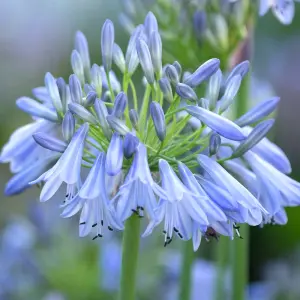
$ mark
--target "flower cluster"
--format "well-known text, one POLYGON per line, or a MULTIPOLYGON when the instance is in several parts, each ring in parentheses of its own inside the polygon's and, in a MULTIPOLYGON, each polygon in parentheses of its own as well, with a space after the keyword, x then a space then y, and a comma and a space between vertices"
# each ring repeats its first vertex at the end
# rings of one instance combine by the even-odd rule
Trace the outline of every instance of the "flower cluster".
POLYGON ((17 100, 17 106, 33 118, 32 123, 17 129, 3 149, 0 158, 1 162, 10 162, 11 171, 15 174, 6 186, 5 193, 9 195, 20 193, 31 185, 37 184, 41 186, 40 201, 46 201, 53 197, 62 185, 66 186, 66 196, 61 203, 62 217, 70 217, 80 212, 79 235, 85 236, 94 231, 93 239, 103 236, 105 230, 122 230, 128 218, 144 218, 149 221, 143 236, 149 235, 160 223, 164 223, 164 246, 168 245, 175 237, 184 240, 193 240, 195 250, 199 247, 202 235, 206 238, 220 234, 234 238, 235 232, 239 235, 238 224, 246 223, 254 226, 271 222, 285 224, 287 220, 283 207, 300 205, 300 184, 286 176, 292 169, 283 151, 267 139, 266 135, 274 123, 273 119, 263 120, 274 111, 279 101, 276 97, 264 101, 233 122, 226 117, 226 113, 234 102, 242 81, 249 69, 249 62, 245 61, 238 65, 228 74, 221 73, 219 59, 213 58, 203 63, 192 73, 184 72, 178 61, 162 66, 162 44, 155 15, 150 12, 142 25, 137 26, 131 35, 125 55, 115 42, 113 22, 106 20, 102 28, 101 37, 102 66, 91 65, 87 41, 81 32, 76 33, 75 46, 71 56, 73 72, 67 84, 63 78, 55 78, 48 72, 45 77, 45 86, 32 89, 36 100, 24 96, 17 100), (143 100, 138 102, 139 96, 132 77, 139 65, 145 77, 141 81, 144 91, 143 100), (112 69, 114 65, 122 75, 118 78, 112 69), (199 96, 205 87, 205 97, 199 96), (83 169, 89 169, 87 177, 83 169))

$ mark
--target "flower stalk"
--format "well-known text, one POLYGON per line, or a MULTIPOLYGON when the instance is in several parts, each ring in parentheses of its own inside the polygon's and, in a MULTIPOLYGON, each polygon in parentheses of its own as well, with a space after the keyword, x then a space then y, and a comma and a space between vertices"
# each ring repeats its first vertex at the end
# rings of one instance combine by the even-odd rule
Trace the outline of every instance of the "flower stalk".
POLYGON ((138 259, 140 240, 140 220, 137 216, 133 215, 126 221, 125 228, 123 236, 122 249, 122 269, 121 274, 120 289, 119 300, 134 300, 136 293, 136 283, 137 271, 138 259))
POLYGON ((193 250, 193 246, 191 242, 189 241, 188 241, 183 244, 182 264, 181 267, 180 286, 179 299, 182 300, 187 300, 191 299, 191 292, 192 272, 192 268, 195 255, 193 250))

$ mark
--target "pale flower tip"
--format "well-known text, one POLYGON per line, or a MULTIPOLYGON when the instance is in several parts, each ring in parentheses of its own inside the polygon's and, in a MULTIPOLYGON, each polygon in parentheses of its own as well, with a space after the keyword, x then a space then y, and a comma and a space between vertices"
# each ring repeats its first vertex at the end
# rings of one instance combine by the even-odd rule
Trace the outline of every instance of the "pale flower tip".
POLYGON ((151 36, 152 32, 157 31, 158 31, 158 25, 157 20, 154 14, 150 11, 147 15, 145 19, 144 24, 146 32, 148 39, 151 36))
POLYGON ((101 43, 102 57, 102 61, 105 71, 108 72, 111 70, 112 61, 113 53, 114 37, 115 39, 114 27, 113 23, 111 20, 107 19, 104 23, 102 28, 101 35, 101 43))
POLYGON ((83 85, 85 80, 84 77, 84 68, 82 60, 80 55, 78 51, 77 50, 73 50, 71 56, 71 63, 74 74, 76 74, 80 80, 83 85))

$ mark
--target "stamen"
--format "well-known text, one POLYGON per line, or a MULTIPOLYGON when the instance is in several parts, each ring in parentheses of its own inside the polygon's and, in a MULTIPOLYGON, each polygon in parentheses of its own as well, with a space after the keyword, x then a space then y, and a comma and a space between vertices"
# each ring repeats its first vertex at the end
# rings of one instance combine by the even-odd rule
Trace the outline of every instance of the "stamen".
POLYGON ((82 222, 78 225, 85 225, 86 223, 87 222, 82 222))

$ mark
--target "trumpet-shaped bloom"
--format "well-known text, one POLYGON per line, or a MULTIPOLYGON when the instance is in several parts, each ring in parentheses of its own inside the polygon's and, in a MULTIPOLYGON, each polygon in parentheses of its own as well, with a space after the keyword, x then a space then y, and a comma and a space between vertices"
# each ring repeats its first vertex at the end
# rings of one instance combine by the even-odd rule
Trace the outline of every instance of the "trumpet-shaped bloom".
POLYGON ((111 207, 109 207, 109 202, 105 180, 105 154, 101 152, 98 156, 89 174, 79 191, 73 199, 64 205, 64 209, 62 213, 62 217, 70 217, 77 213, 82 208, 80 219, 79 230, 79 235, 82 237, 88 235, 91 231, 95 226, 97 232, 94 238, 102 237, 103 226, 105 225, 110 230, 116 229, 123 230, 123 224, 117 220, 111 207))
POLYGON ((63 182, 64 182, 68 185, 68 189, 74 189, 80 182, 80 178, 82 158, 85 141, 89 129, 89 125, 86 123, 80 127, 74 135, 70 143, 65 151, 57 162, 53 167, 31 183, 31 184, 38 183, 42 181, 46 182, 42 189, 40 197, 40 201, 46 201, 50 199, 57 191, 63 182))
POLYGON ((166 198, 167 196, 164 190, 153 180, 148 163, 146 147, 141 142, 138 146, 134 155, 133 161, 125 180, 113 200, 116 210, 117 218, 123 221, 125 220, 134 213, 138 214, 140 216, 144 216, 144 209, 146 210, 150 218, 155 221, 156 217, 154 210, 157 208, 157 203, 155 195, 159 196, 161 198, 166 198))
POLYGON ((249 150, 244 156, 257 178, 259 199, 262 204, 270 214, 270 217, 274 216, 282 210, 282 207, 293 206, 298 206, 300 202, 300 184, 294 180, 288 177, 266 161, 265 161, 256 154, 249 150))
POLYGON ((157 211, 158 218, 156 223, 154 222, 150 223, 144 235, 147 235, 151 233, 154 227, 164 220, 165 245, 170 244, 174 232, 181 238, 185 240, 193 238, 194 248, 196 251, 200 244, 202 232, 206 231, 209 224, 217 221, 221 221, 225 222, 227 219, 225 215, 219 207, 209 199, 203 190, 199 185, 188 168, 183 164, 179 164, 179 171, 183 182, 179 179, 171 167, 165 160, 161 159, 159 162, 160 172, 163 187, 167 194, 168 198, 160 198, 159 208, 157 211))
MULTIPOLYGON (((252 153, 253 152, 266 161, 272 165, 281 172, 287 174, 291 173, 291 165, 288 158, 287 157, 283 151, 283 150, 273 143, 267 138, 263 138, 256 146, 251 149, 252 153)), ((242 129, 246 134, 250 134, 251 133, 253 129, 250 127, 246 127, 242 129)))
POLYGON ((222 167, 216 162, 212 159, 204 155, 199 154, 197 159, 201 167, 207 172, 214 182, 216 184, 227 191, 238 204, 238 212, 229 212, 227 213, 233 221, 240 223, 249 222, 247 221, 251 220, 250 225, 259 225, 262 221, 262 213, 266 214, 267 212, 255 197, 241 184, 233 177, 222 167))

